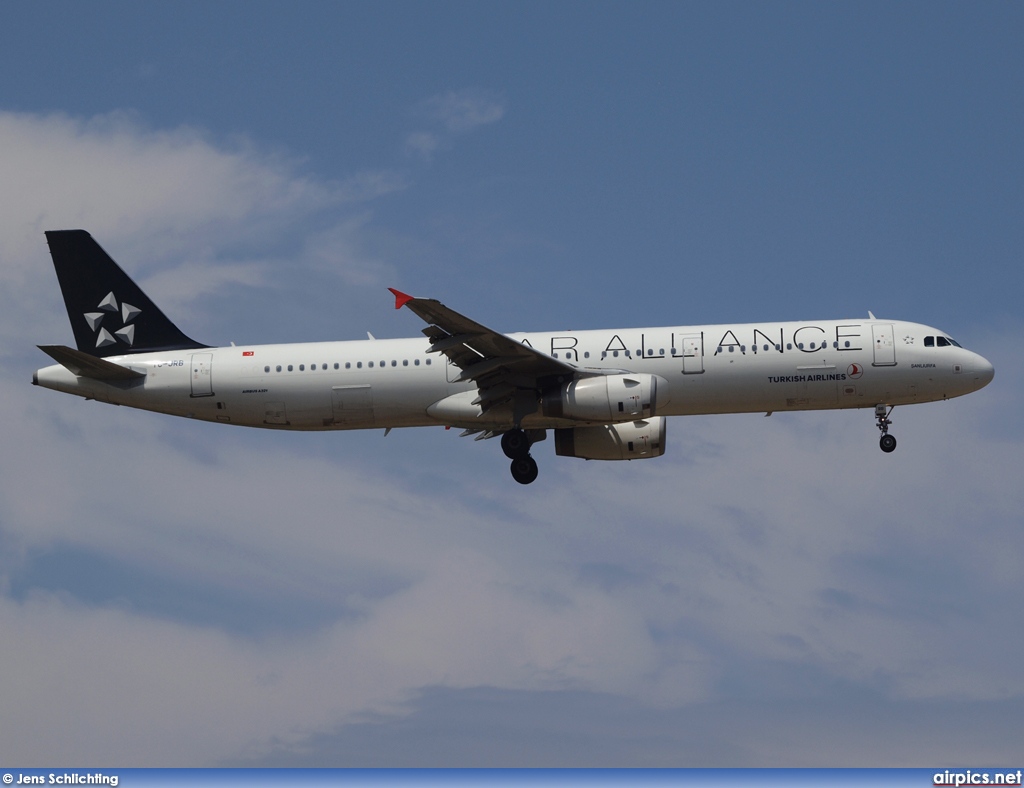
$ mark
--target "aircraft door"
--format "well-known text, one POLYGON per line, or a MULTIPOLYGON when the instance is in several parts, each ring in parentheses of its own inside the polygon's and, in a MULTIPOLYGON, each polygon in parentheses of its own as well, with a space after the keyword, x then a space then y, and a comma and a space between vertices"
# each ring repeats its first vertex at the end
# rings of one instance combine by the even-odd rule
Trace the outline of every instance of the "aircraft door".
POLYGON ((196 353, 191 355, 191 397, 198 397, 212 396, 214 393, 212 385, 212 353, 196 353))
POLYGON ((872 366, 891 366, 896 365, 894 336, 893 326, 889 324, 872 324, 874 357, 872 366))
POLYGON ((696 374, 704 372, 703 361, 703 344, 701 335, 687 335, 680 338, 682 339, 683 374, 696 374))

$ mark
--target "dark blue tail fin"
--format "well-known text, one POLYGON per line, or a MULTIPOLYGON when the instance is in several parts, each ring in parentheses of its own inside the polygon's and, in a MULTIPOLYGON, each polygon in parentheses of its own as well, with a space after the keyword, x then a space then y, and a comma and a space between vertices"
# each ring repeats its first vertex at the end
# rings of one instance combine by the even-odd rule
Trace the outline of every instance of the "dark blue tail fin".
POLYGON ((78 350, 100 357, 146 352, 206 347, 183 334, 84 230, 64 230, 45 233, 76 341, 78 350))

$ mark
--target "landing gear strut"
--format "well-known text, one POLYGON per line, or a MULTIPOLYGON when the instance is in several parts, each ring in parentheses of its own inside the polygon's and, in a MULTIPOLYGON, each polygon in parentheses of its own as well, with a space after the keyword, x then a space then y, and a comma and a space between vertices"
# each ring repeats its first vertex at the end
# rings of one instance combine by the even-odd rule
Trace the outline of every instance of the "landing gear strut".
POLYGON ((512 460, 510 468, 512 476, 516 482, 526 485, 535 481, 538 475, 538 467, 536 462, 530 454, 531 441, 526 432, 518 427, 502 434, 501 443, 502 449, 506 456, 512 460))
POLYGON ((884 404, 878 404, 875 408, 875 413, 877 421, 877 426, 881 433, 879 444, 882 451, 886 453, 890 453, 895 450, 897 443, 896 438, 888 433, 888 429, 892 422, 888 417, 891 413, 893 408, 889 408, 884 404))

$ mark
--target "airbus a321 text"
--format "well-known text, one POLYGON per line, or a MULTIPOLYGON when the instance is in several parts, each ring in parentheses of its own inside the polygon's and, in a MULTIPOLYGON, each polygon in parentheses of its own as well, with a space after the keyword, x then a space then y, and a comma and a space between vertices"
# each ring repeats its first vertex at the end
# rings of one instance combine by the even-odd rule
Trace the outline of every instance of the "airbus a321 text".
POLYGON ((516 482, 530 484, 539 473, 530 448, 553 430, 555 454, 593 460, 628 460, 658 457, 666 451, 666 417, 700 414, 872 408, 884 452, 893 452, 897 441, 889 432, 893 406, 948 399, 976 391, 993 380, 993 366, 983 357, 962 347, 944 331, 916 323, 874 318, 795 322, 684 326, 508 334, 499 333, 431 299, 413 297, 392 289, 396 308, 406 307, 425 322, 424 338, 219 347, 202 345, 183 334, 83 229, 45 233, 77 345, 40 345, 58 364, 36 371, 32 383, 89 399, 212 422, 284 430, 336 430, 433 426, 455 427, 479 440, 498 436, 516 482))

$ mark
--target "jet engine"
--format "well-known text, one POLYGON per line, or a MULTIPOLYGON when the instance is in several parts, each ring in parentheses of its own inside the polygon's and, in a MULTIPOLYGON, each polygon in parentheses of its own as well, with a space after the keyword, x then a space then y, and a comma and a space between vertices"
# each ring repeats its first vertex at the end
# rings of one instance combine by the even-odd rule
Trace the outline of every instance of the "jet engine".
POLYGON ((556 455, 596 460, 628 460, 648 458, 661 456, 665 451, 666 417, 657 417, 649 419, 625 423, 554 430, 556 455))
POLYGON ((542 412, 544 416, 605 423, 637 420, 655 416, 657 411, 659 390, 661 388, 663 404, 670 388, 666 380, 650 374, 617 374, 591 377, 574 380, 545 395, 542 400, 542 412))

